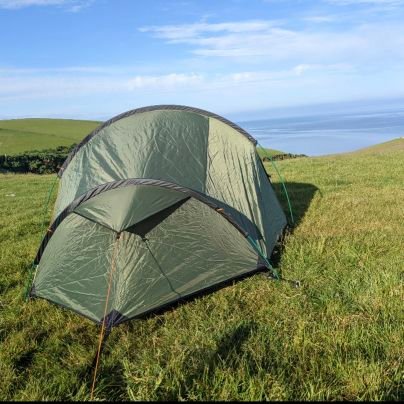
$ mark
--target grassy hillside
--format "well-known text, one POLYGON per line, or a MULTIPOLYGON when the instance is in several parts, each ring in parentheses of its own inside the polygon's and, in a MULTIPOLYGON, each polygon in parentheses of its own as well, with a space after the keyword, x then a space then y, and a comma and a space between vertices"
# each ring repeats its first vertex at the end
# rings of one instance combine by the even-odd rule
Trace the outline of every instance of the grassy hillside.
MULTIPOLYGON (((336 156, 287 160, 278 163, 288 184, 297 222, 294 232, 288 236, 278 265, 285 277, 303 281, 301 289, 294 289, 285 283, 272 281, 260 274, 155 318, 123 324, 112 332, 103 354, 96 391, 96 399, 168 400, 173 399, 230 400, 403 400, 403 336, 402 285, 404 269, 403 170, 404 149, 393 147, 389 151, 340 155, 336 156)), ((39 244, 41 215, 44 199, 53 176, 3 175, 0 181, 0 327, 0 400, 23 400, 88 399, 91 382, 90 368, 97 346, 98 328, 86 319, 41 300, 25 303, 22 298, 28 268, 39 244)), ((275 187, 283 204, 280 186, 276 182, 275 187)), ((277 176, 268 165, 274 180, 277 176)))
POLYGON ((258 153, 261 158, 264 157, 278 155, 280 154, 284 154, 285 152, 273 149, 265 148, 264 148, 260 146, 260 147, 257 148, 258 153))
POLYGON ((394 139, 386 142, 365 148, 353 152, 351 153, 360 154, 388 154, 391 152, 395 152, 400 150, 403 151, 404 149, 404 137, 394 139))
POLYGON ((14 120, 0 120, 0 154, 5 154, 10 155, 32 150, 39 150, 53 148, 60 146, 69 146, 74 143, 77 143, 101 123, 94 121, 86 121, 62 119, 16 119, 14 120))

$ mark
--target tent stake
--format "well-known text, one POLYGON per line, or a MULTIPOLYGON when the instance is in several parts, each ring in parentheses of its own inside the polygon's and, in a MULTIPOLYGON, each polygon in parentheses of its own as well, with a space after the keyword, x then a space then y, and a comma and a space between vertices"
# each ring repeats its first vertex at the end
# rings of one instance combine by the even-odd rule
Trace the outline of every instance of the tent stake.
POLYGON ((270 271, 267 275, 268 278, 275 280, 286 282, 288 283, 292 286, 296 288, 302 287, 301 286, 301 282, 298 280, 291 280, 286 278, 280 277, 275 277, 270 271))

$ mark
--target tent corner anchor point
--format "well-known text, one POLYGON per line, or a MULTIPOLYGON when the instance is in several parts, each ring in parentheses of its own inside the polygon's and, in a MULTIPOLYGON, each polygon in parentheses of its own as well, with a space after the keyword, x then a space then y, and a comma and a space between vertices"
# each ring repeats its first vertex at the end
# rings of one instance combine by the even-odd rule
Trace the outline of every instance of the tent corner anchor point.
POLYGON ((301 286, 301 281, 288 279, 281 277, 277 276, 279 277, 274 276, 272 272, 268 272, 266 276, 270 279, 288 283, 295 288, 300 288, 301 286))

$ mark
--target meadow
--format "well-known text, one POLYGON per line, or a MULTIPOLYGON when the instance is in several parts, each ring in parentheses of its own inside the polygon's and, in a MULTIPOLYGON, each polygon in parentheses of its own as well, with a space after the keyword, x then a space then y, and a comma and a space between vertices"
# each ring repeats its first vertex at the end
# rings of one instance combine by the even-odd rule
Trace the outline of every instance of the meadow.
MULTIPOLYGON (((284 277, 301 281, 301 288, 292 288, 288 283, 270 280, 263 274, 258 274, 158 316, 126 323, 114 329, 107 341, 101 360, 95 396, 99 400, 403 400, 404 348, 403 282, 404 278, 404 139, 397 140, 354 153, 312 158, 299 158, 278 162, 290 194, 296 221, 294 229, 286 236, 283 249, 274 261, 284 277)), ((88 400, 90 396, 92 364, 97 347, 99 328, 88 320, 43 300, 24 301, 23 296, 30 266, 40 242, 44 199, 55 176, 26 174, 0 174, 0 400, 88 400)), ((287 212, 287 205, 278 179, 270 163, 265 163, 280 199, 287 212)), ((52 213, 52 202, 45 214, 48 221, 52 213)))
POLYGON ((39 150, 55 148, 58 146, 69 146, 80 141, 86 135, 98 126, 101 122, 63 119, 53 119, 31 118, 28 119, 0 120, 0 155, 12 155, 32 150, 39 150))

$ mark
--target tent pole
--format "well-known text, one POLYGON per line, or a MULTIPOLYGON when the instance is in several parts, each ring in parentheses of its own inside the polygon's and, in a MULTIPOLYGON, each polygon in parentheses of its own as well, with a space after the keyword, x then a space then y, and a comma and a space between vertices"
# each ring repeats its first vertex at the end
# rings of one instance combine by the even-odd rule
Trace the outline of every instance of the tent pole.
POLYGON ((112 282, 113 274, 115 271, 116 267, 115 263, 116 259, 116 254, 118 242, 120 238, 121 233, 117 233, 116 238, 114 242, 113 250, 111 264, 111 268, 109 277, 108 286, 105 305, 104 310, 104 315, 103 319, 100 333, 99 338, 99 342, 97 351, 96 360, 93 379, 91 390, 90 399, 92 401, 94 396, 94 392, 99 364, 100 356, 103 345, 104 340, 104 335, 108 336, 110 332, 111 327, 109 324, 105 333, 106 323, 107 311, 112 282))

